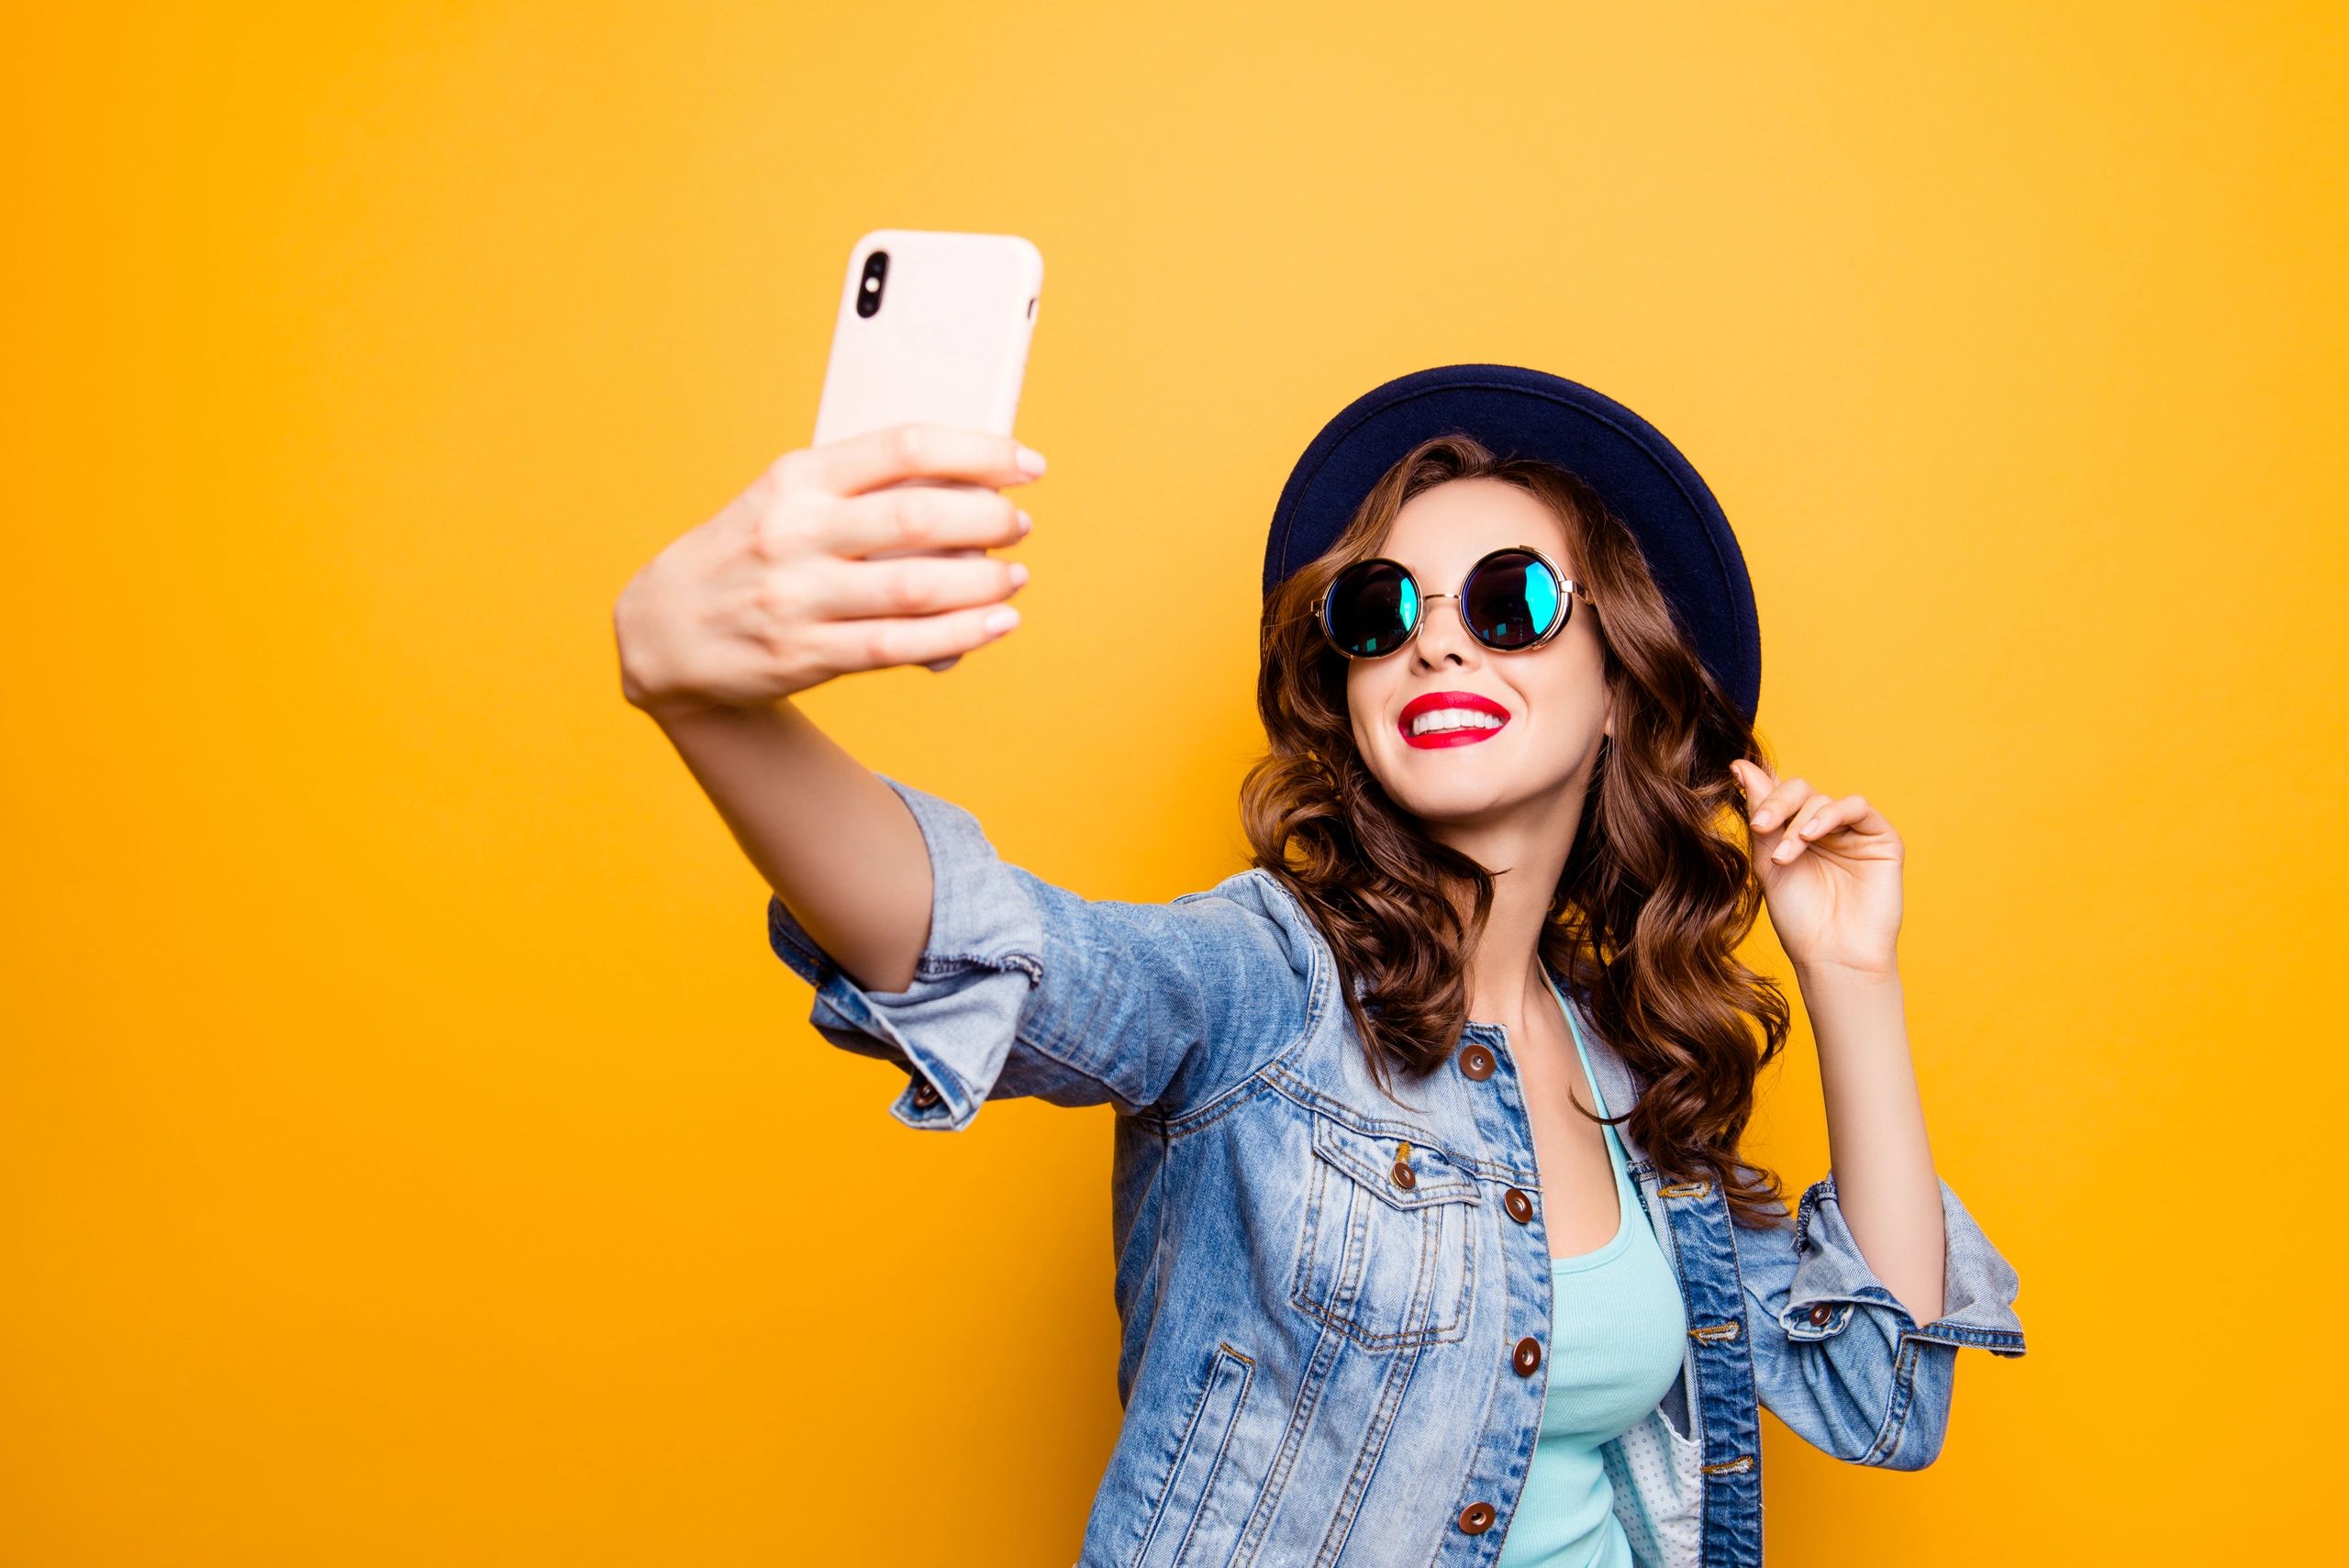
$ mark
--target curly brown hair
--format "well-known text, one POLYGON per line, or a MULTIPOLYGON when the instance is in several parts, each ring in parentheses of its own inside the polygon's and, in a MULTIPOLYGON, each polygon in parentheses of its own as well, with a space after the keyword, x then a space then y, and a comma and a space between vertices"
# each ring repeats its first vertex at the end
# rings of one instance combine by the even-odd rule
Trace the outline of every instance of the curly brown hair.
POLYGON ((1645 1086, 1634 1108, 1616 1118, 1669 1179, 1718 1181, 1736 1219, 1751 1227, 1776 1222, 1786 1212, 1778 1177, 1737 1157, 1760 1070, 1784 1049, 1791 1012, 1780 986, 1734 955, 1763 907, 1742 787, 1727 765, 1735 757, 1771 765, 1753 729, 1694 653, 1629 530, 1578 475, 1540 459, 1501 459, 1470 436, 1456 432, 1423 440, 1380 478, 1330 550, 1278 584, 1263 609, 1258 704, 1269 747, 1242 781, 1240 807, 1254 862, 1296 895, 1336 952, 1346 1005, 1382 1087, 1393 1067, 1421 1078, 1446 1062, 1467 1019, 1466 957, 1491 911, 1495 877, 1473 858, 1434 840, 1383 791, 1352 739, 1345 661, 1320 638, 1316 613, 1326 586, 1345 564, 1375 554, 1403 504, 1433 485, 1470 477, 1497 480, 1522 487, 1561 518, 1598 621, 1617 733, 1603 740, 1577 832, 1539 945, 1645 1086))

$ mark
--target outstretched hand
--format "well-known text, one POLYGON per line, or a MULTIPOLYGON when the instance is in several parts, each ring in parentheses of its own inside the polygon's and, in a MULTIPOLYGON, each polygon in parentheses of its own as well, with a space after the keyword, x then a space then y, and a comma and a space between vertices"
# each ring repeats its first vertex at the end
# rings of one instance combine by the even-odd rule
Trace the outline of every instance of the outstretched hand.
POLYGON ((1834 967, 1869 975, 1889 975, 1895 971, 1902 903, 1903 842, 1889 822, 1860 795, 1831 796, 1799 778, 1785 780, 1742 758, 1730 764, 1747 798, 1753 834, 1753 858, 1774 928, 1789 959, 1799 968, 1834 967))

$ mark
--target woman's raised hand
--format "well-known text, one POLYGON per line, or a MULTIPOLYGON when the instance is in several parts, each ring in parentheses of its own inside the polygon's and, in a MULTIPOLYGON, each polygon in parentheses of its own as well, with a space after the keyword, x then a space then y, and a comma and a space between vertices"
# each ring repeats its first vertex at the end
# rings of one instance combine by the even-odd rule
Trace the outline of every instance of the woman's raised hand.
POLYGON ((1006 602, 1026 578, 1026 568, 985 553, 1018 542, 1029 530, 1028 516, 998 490, 1040 476, 1044 460, 1007 436, 930 424, 904 424, 784 454, 718 515, 672 542, 626 585, 613 611, 625 699, 658 718, 714 707, 762 706, 847 673, 913 663, 945 669, 965 652, 1004 634, 1019 617, 1006 602), (869 558, 896 550, 963 552, 869 558), (882 488, 916 479, 948 483, 882 488))
POLYGON ((1876 976, 1890 975, 1897 968, 1897 937, 1902 920, 1904 840, 1885 816, 1861 795, 1832 796, 1800 778, 1785 779, 1749 760, 1733 759, 1729 765, 1746 798, 1753 861, 1774 927, 1789 959, 1799 970, 1827 967, 1876 976))

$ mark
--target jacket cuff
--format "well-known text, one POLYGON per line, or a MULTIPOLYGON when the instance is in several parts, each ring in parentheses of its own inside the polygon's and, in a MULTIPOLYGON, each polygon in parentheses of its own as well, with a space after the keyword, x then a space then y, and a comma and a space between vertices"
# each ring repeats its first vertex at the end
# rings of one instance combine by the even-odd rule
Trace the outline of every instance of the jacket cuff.
POLYGON ((766 910, 769 942, 776 956, 816 988, 808 1021, 828 1042, 852 1052, 897 1062, 912 1078, 889 1109, 899 1121, 920 1129, 954 1130, 966 1126, 991 1091, 1006 1062, 1028 995, 1041 979, 1043 934, 1035 905, 1002 862, 972 814, 949 801, 879 774, 904 801, 922 831, 930 860, 933 889, 929 936, 910 985, 895 992, 870 990, 857 984, 817 943, 779 898, 771 894, 766 910))
POLYGON ((1831 1171, 1803 1193, 1796 1218, 1795 1246, 1797 1260, 1787 1305, 1778 1314, 1787 1338, 1798 1341, 1823 1341, 1843 1332, 1862 1306, 1892 1313, 1904 1338, 1954 1346, 1979 1346, 2006 1358, 2025 1354, 2023 1328, 2012 1305, 2019 1292, 2019 1275, 1975 1222, 1945 1179, 1941 1181, 1945 1242, 1943 1311, 1933 1322, 1921 1326, 1868 1266, 1841 1212, 1831 1171))

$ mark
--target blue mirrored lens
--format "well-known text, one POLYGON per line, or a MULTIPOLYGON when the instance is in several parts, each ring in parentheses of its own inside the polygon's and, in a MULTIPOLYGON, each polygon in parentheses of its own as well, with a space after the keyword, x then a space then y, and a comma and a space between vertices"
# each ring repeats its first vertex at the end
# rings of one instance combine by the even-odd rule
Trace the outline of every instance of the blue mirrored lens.
POLYGON ((1418 591, 1409 575, 1390 562, 1371 560, 1350 566, 1331 584, 1325 616, 1330 635, 1341 648, 1357 657, 1376 657, 1402 646, 1416 627, 1422 608, 1418 591))
POLYGON ((1470 631, 1487 646, 1499 650, 1520 649, 1539 641, 1556 626, 1565 610, 1561 581, 1540 558, 1521 550, 1503 550, 1487 557, 1478 564, 1464 600, 1463 614, 1470 631))

